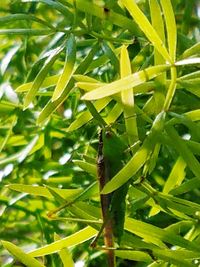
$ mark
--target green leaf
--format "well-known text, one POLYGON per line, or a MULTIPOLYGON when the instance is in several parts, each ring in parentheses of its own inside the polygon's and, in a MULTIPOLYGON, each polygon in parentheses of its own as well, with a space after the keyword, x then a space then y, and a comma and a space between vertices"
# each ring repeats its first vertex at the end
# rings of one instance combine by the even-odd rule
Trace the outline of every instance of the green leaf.
POLYGON ((136 2, 127 0, 122 0, 123 5, 125 6, 130 13, 133 18, 138 25, 144 33, 149 40, 154 46, 157 50, 163 57, 167 61, 170 63, 174 62, 172 60, 172 59, 167 51, 167 50, 159 36, 148 20, 147 18, 142 12, 137 5, 136 2))
POLYGON ((51 51, 50 55, 46 60, 43 66, 37 75, 32 85, 32 86, 28 92, 25 98, 24 103, 24 108, 27 108, 28 106, 33 100, 38 90, 41 86, 50 68, 58 57, 59 55, 63 50, 63 46, 59 46, 61 47, 58 47, 52 51, 51 51))
POLYGON ((53 33, 55 32, 49 29, 0 29, 0 35, 22 35, 35 36, 39 36, 48 35, 53 33))
POLYGON ((51 7, 51 8, 56 10, 63 14, 67 18, 68 18, 71 22, 73 18, 72 14, 65 5, 61 4, 60 2, 56 2, 52 0, 23 0, 23 2, 40 2, 45 4, 51 7))
MULTIPOLYGON (((47 77, 44 79, 41 85, 42 88, 45 88, 56 85, 60 77, 60 74, 56 75, 55 75, 47 77)), ((15 91, 20 93, 23 92, 29 91, 33 85, 33 82, 28 82, 30 83, 26 83, 21 85, 17 87, 15 91)))
MULTIPOLYGON (((109 125, 111 125, 116 122, 118 118, 119 118, 123 111, 123 110, 122 106, 118 103, 116 103, 112 109, 110 111, 107 117, 105 117, 105 122, 109 125)), ((99 101, 101 100, 96 100, 99 101)))
POLYGON ((172 3, 171 5, 171 0, 161 0, 161 4, 163 11, 164 16, 166 24, 167 35, 169 54, 172 61, 173 62, 175 62, 176 58, 176 54, 177 36, 177 29, 176 25, 175 16, 173 10, 172 3))
MULTIPOLYGON (((48 188, 41 186, 36 185, 36 186, 31 185, 17 184, 11 184, 7 186, 8 188, 16 191, 30 194, 36 196, 41 196, 52 199, 53 197, 51 193, 49 192, 48 188)), ((68 200, 77 196, 82 192, 82 189, 64 189, 52 188, 53 190, 65 200, 68 200)))
POLYGON ((192 178, 191 180, 187 181, 176 188, 172 189, 170 192, 170 194, 175 195, 183 194, 190 191, 200 187, 200 179, 198 178, 192 178))
POLYGON ((187 164, 187 165, 196 177, 200 178, 200 164, 199 162, 193 154, 192 152, 187 146, 184 141, 180 137, 176 131, 173 126, 167 126, 166 129, 167 132, 174 145, 174 147, 184 160, 187 164))
POLYGON ((54 28, 51 24, 46 21, 43 20, 30 14, 22 14, 24 13, 20 14, 20 13, 18 14, 14 14, 6 16, 0 18, 0 21, 1 25, 12 22, 15 22, 21 20, 25 20, 29 21, 31 20, 39 23, 48 27, 52 29, 54 28))
POLYGON ((37 142, 39 137, 39 135, 36 135, 28 144, 27 146, 17 153, 14 154, 4 158, 0 159, 0 165, 2 165, 12 162, 17 161, 19 163, 23 162, 25 159, 30 153, 33 148, 37 142))
POLYGON ((82 169, 92 175, 92 176, 96 177, 97 173, 96 165, 89 163, 85 161, 77 160, 73 160, 73 164, 74 163, 82 169))
MULTIPOLYGON (((187 259, 187 255, 191 252, 189 251, 172 251, 164 249, 165 250, 155 250, 153 251, 153 255, 157 258, 159 258, 166 262, 166 261, 177 266, 181 266, 190 267, 194 266, 194 264, 186 260, 187 259)), ((198 253, 191 253, 191 257, 199 257, 198 253)))
POLYGON ((104 41, 102 45, 104 47, 102 47, 105 54, 110 60, 115 69, 116 72, 119 72, 119 60, 116 55, 114 50, 114 46, 113 48, 109 43, 104 41))
POLYGON ((194 55, 199 55, 200 53, 200 42, 199 42, 195 44, 191 47, 184 51, 182 58, 188 58, 194 55))
POLYGON ((163 109, 166 111, 170 108, 171 103, 175 94, 177 82, 177 71, 175 67, 171 67, 170 72, 171 70, 171 79, 169 87, 167 93, 165 100, 163 109))
POLYGON ((121 250, 116 250, 115 253, 116 256, 122 258, 122 259, 126 259, 136 261, 140 261, 150 263, 152 262, 152 258, 150 257, 148 253, 140 251, 123 250, 119 249, 121 250))
POLYGON ((7 241, 1 241, 1 242, 5 249, 6 249, 18 260, 26 266, 29 267, 45 267, 45 266, 31 256, 23 252, 20 248, 13 244, 7 241))
MULTIPOLYGON (((74 85, 74 81, 71 79, 68 84, 67 86, 59 98, 53 102, 51 101, 50 100, 41 112, 38 118, 37 123, 39 124, 47 120, 50 115, 64 102, 67 97, 67 96, 73 87, 74 85)), ((88 54, 85 58, 76 69, 75 74, 82 74, 86 71, 90 64, 95 54, 99 47, 99 44, 95 44, 92 48, 88 54)))
POLYGON ((93 100, 98 99, 118 93, 136 86, 142 84, 150 79, 152 79, 157 76, 161 73, 166 71, 170 67, 167 65, 160 65, 162 66, 158 66, 150 67, 144 70, 140 71, 116 81, 98 88, 97 89, 87 93, 81 98, 84 100, 93 100))
POLYGON ((170 195, 165 195, 161 193, 156 197, 156 201, 162 206, 165 208, 167 207, 178 211, 183 213, 184 214, 195 216, 196 212, 200 212, 200 205, 193 202, 178 198, 174 197, 170 195))
POLYGON ((167 230, 159 228, 150 224, 137 220, 131 218, 127 218, 125 221, 125 229, 145 239, 149 242, 153 241, 154 238, 170 244, 175 246, 179 246, 179 247, 188 249, 189 250, 194 251, 199 253, 198 246, 198 244, 194 242, 191 242, 178 235, 174 234, 172 235, 171 231, 168 232, 167 230), (152 234, 150 236, 149 232, 150 233, 152 234))
POLYGON ((59 251, 64 248, 73 246, 78 245, 92 238, 97 234, 97 230, 93 229, 94 228, 87 226, 89 227, 84 228, 81 230, 67 237, 40 248, 34 250, 28 253, 29 255, 33 257, 37 257, 51 254, 59 251))
POLYGON ((66 43, 66 56, 64 68, 62 73, 60 76, 55 89, 52 97, 52 101, 54 101, 58 99, 64 90, 72 76, 75 62, 76 58, 76 46, 75 39, 74 35, 70 35, 66 43))
MULTIPOLYGON (((129 145, 131 145, 138 140, 138 132, 136 119, 134 107, 134 95, 132 87, 131 89, 125 90, 121 92, 121 98, 124 111, 125 124, 127 133, 128 135, 129 145)), ((120 61, 120 70, 121 78, 123 78, 129 75, 131 75, 131 65, 127 49, 125 46, 122 46, 120 61)))
MULTIPOLYGON (((91 113, 87 110, 82 113, 81 113, 79 117, 73 121, 67 129, 67 132, 74 131, 78 129, 87 123, 92 120, 93 117, 91 113)), ((94 104, 94 106, 98 112, 100 112, 108 105, 111 100, 110 98, 105 98, 103 99, 97 100, 94 104)))
MULTIPOLYGON (((58 251, 58 253, 62 261, 63 265, 63 267, 74 267, 74 264, 71 253, 69 251, 67 248, 63 248, 65 249, 61 249, 59 253, 58 251)), ((60 235, 54 234, 54 238, 56 242, 57 241, 61 239, 59 236, 60 235)))
POLYGON ((165 194, 169 193, 169 191, 176 187, 180 185, 185 177, 185 172, 186 164, 184 160, 180 157, 179 157, 176 162, 172 169, 166 182, 163 189, 163 193, 165 194))
MULTIPOLYGON (((149 3, 151 14, 152 25, 153 27, 156 31, 164 44, 165 44, 165 31, 163 19, 162 12, 159 4, 157 0, 149 0, 149 3)), ((155 61, 155 65, 163 64, 165 63, 164 59, 160 53, 155 49, 154 60, 155 61)))
POLYGON ((115 190, 127 182, 130 178, 134 176, 140 168, 144 165, 152 151, 157 141, 157 137, 161 132, 164 126, 165 114, 166 113, 162 112, 156 118, 154 122, 151 130, 149 134, 146 138, 142 145, 126 165, 106 184, 101 193, 103 194, 107 194, 114 191, 115 190))
MULTIPOLYGON (((137 36, 139 35, 139 33, 137 25, 131 20, 125 16, 121 14, 115 12, 111 9, 108 14, 104 11, 103 7, 96 5, 90 1, 86 0, 77 0, 76 2, 76 6, 78 10, 88 13, 101 19, 103 19, 107 20, 113 24, 116 25, 120 26, 122 28, 127 30, 127 29, 133 34, 137 36)), ((73 0, 69 0, 70 3, 73 4, 73 0)))

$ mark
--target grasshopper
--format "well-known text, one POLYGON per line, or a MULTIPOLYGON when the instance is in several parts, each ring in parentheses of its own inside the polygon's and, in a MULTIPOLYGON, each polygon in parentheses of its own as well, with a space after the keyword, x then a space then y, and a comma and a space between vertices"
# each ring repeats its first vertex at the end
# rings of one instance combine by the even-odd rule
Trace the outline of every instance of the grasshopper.
MULTIPOLYGON (((120 242, 123 234, 125 215, 126 209, 126 197, 128 190, 129 186, 129 182, 128 182, 110 194, 104 195, 100 193, 101 210, 103 223, 101 228, 98 234, 91 244, 91 247, 95 247, 98 239, 102 232, 104 232, 104 243, 108 257, 108 267, 115 267, 115 258, 114 254, 115 240, 120 246, 120 242)), ((97 163, 97 175, 99 184, 99 188, 100 192, 109 180, 123 167, 127 154, 127 146, 126 142, 121 139, 112 129, 111 131, 111 126, 105 125, 107 126, 101 127, 99 134, 98 146, 97 163)), ((67 203, 65 202, 58 208, 50 212, 49 212, 48 216, 53 219, 53 215, 58 212, 77 201, 81 200, 81 197, 87 192, 82 192, 79 196, 72 201, 67 203)), ((96 185, 91 185, 92 187, 96 185)), ((86 191, 90 189, 88 188, 86 191)))
MULTIPOLYGON (((100 194, 101 206, 103 222, 102 229, 92 243, 92 246, 95 247, 97 239, 104 228, 104 241, 105 247, 110 248, 114 248, 114 239, 118 240, 117 241, 119 245, 123 234, 124 223, 126 207, 126 201, 125 199, 128 191, 129 183, 125 183, 124 185, 110 194, 104 195, 100 194)), ((123 161, 125 157, 125 153, 124 152, 126 147, 124 143, 114 132, 107 128, 105 128, 100 130, 99 137, 99 141, 97 163, 97 170, 100 192, 105 185, 123 166, 123 161)), ((107 252, 108 256, 108 266, 111 267, 115 266, 115 261, 114 250, 109 250, 109 248, 107 252)))

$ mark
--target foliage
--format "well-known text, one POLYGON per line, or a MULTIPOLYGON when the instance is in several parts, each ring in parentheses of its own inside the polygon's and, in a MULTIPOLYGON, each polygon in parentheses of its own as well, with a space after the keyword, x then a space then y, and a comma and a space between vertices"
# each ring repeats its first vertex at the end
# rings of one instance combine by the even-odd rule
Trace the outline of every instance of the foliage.
MULTIPOLYGON (((115 251, 118 266, 198 266, 200 258, 199 246, 200 242, 199 220, 200 208, 199 198, 200 178, 200 114, 199 67, 200 61, 199 2, 194 0, 151 0, 147 1, 113 0, 6 0, 1 2, 0 13, 0 48, 0 177, 1 181, 0 194, 1 236, 2 244, 0 248, 1 266, 45 266, 77 266, 81 262, 88 266, 106 266, 106 257, 102 237, 98 242, 98 249, 90 249, 90 242, 102 225, 96 169, 96 161, 98 146, 98 130, 106 125, 124 142, 126 158, 122 169, 113 171, 114 176, 101 191, 106 194, 114 191, 129 182, 129 189, 126 198, 126 213, 123 236, 119 247, 115 251)), ((116 146, 111 142, 107 148, 113 159, 119 160, 116 146)))

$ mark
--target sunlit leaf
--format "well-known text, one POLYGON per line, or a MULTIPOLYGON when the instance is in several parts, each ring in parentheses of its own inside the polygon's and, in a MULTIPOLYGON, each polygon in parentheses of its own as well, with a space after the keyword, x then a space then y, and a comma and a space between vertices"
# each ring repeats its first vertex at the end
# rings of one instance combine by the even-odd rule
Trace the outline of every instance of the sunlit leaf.
MULTIPOLYGON (((121 94, 121 98, 123 106, 126 129, 128 136, 129 140, 129 144, 132 145, 138 138, 138 132, 137 125, 134 108, 134 93, 132 87, 131 89, 122 91, 121 94)), ((121 51, 120 64, 120 68, 121 78, 123 78, 129 75, 131 75, 131 65, 127 49, 124 45, 121 51)))
POLYGON ((56 241, 50 244, 32 251, 30 252, 29 253, 30 256, 35 257, 46 255, 57 252, 66 247, 69 247, 77 245, 82 243, 90 239, 96 235, 97 232, 98 231, 90 227, 87 227, 69 236, 58 241, 56 241))
POLYGON ((162 41, 157 33, 150 23, 147 18, 142 12, 134 1, 122 0, 122 2, 127 9, 128 10, 135 21, 136 22, 147 37, 152 43, 155 47, 159 53, 161 53, 164 58, 171 63, 172 61, 172 60, 165 47, 162 41))
MULTIPOLYGON (((30 185, 18 184, 11 184, 7 186, 10 189, 15 190, 19 192, 22 192, 30 194, 36 196, 41 196, 52 199, 53 197, 52 195, 46 187, 42 186, 35 185, 35 186, 30 185)), ((53 188, 57 193, 59 195, 66 200, 75 197, 80 194, 81 191, 82 193, 82 189, 63 189, 53 188)))
POLYGON ((177 31, 175 18, 172 6, 171 0, 161 0, 161 4, 163 11, 164 16, 166 24, 167 36, 168 44, 169 54, 173 62, 175 62, 176 56, 177 35, 177 31))
POLYGON ((63 91, 67 85, 72 75, 76 58, 76 48, 75 39, 73 35, 70 35, 69 39, 67 40, 66 47, 66 56, 64 68, 62 73, 58 81, 52 97, 52 101, 54 101, 59 98, 63 91))
POLYGON ((45 266, 31 256, 23 252, 20 248, 13 244, 7 241, 1 241, 4 248, 8 250, 12 255, 22 263, 26 265, 24 266, 31 267, 43 267, 45 266))
POLYGON ((29 154, 35 145, 39 137, 37 134, 30 142, 27 146, 17 153, 9 156, 2 159, 0 159, 0 165, 6 164, 12 162, 16 161, 20 163, 24 161, 25 159, 29 154))
MULTIPOLYGON (((63 248, 65 249, 61 249, 61 252, 60 250, 59 255, 62 261, 63 265, 63 267, 74 267, 74 264, 71 254, 67 248, 63 248)), ((55 240, 56 241, 60 240, 61 238, 56 234, 54 234, 55 240)))
MULTIPOLYGON (((169 67, 168 65, 162 65, 164 66, 160 66, 150 67, 145 70, 140 71, 131 75, 129 75, 121 79, 101 87, 86 94, 82 97, 82 99, 87 100, 91 100, 98 99, 115 94, 125 90, 130 89, 151 79, 155 77, 161 73, 167 70, 169 67)), ((78 82, 77 85, 78 87, 78 82)))
POLYGON ((52 51, 51 54, 46 60, 43 66, 37 75, 33 83, 31 88, 30 89, 27 94, 24 101, 24 107, 27 108, 28 106, 33 100, 38 90, 43 82, 44 78, 45 79, 48 72, 50 68, 57 58, 62 51, 63 50, 63 46, 60 46, 52 51))

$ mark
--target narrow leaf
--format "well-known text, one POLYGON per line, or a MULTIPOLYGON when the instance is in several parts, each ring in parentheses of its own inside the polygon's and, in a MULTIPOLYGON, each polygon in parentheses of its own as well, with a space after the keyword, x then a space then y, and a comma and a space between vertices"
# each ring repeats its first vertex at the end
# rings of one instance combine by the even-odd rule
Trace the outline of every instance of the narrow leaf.
POLYGON ((172 6, 171 1, 172 0, 161 0, 161 3, 165 20, 166 24, 167 36, 168 44, 169 54, 173 63, 174 61, 175 63, 176 55, 177 35, 177 29, 176 24, 175 17, 172 6))
POLYGON ((87 227, 67 237, 60 240, 54 242, 50 244, 32 251, 28 253, 33 257, 37 257, 46 255, 54 253, 59 251, 64 248, 73 246, 78 245, 92 238, 97 234, 97 230, 96 230, 91 227, 87 227))
MULTIPOLYGON (((53 197, 52 195, 47 188, 43 186, 33 185, 15 184, 11 184, 7 186, 9 189, 14 190, 20 192, 27 193, 36 196, 41 196, 52 199, 53 197)), ((63 189, 53 188, 58 195, 59 195, 66 200, 69 199, 73 198, 79 195, 82 191, 82 189, 63 189)))
POLYGON ((45 79, 48 72, 50 68, 57 58, 62 51, 63 50, 63 46, 60 46, 52 51, 50 55, 46 60, 43 66, 37 75, 34 81, 32 86, 28 92, 25 98, 24 103, 24 107, 27 108, 30 103, 31 103, 35 96, 38 90, 42 84, 44 79, 45 79))
MULTIPOLYGON (((50 100, 41 112, 38 118, 37 123, 39 124, 45 121, 63 102, 67 97, 69 92, 70 92, 74 85, 74 82, 71 78, 68 84, 59 98, 53 102, 51 101, 50 100)), ((92 48, 89 53, 76 69, 75 74, 81 74, 85 73, 91 62, 95 54, 99 47, 99 45, 97 42, 92 48)))
POLYGON ((200 42, 197 43, 188 49, 184 51, 182 58, 189 58, 191 56, 195 55, 199 55, 200 53, 200 42))
MULTIPOLYGON (((126 129, 128 136, 129 141, 129 145, 131 145, 138 140, 138 134, 136 118, 134 108, 134 93, 132 87, 131 89, 125 90, 121 92, 121 98, 123 106, 126 129)), ((125 46, 122 46, 120 61, 120 70, 121 78, 131 75, 132 71, 131 70, 131 65, 127 49, 125 46)))
POLYGON ((35 36, 39 36, 48 35, 53 33, 55 32, 49 29, 23 29, 19 28, 21 29, 1 29, 0 31, 0 35, 22 35, 35 36))
MULTIPOLYGON (((63 265, 63 267, 74 267, 74 264, 71 253, 69 251, 67 248, 63 248, 65 249, 61 249, 59 253, 58 251, 58 253, 62 261, 63 265)), ((60 235, 54 234, 54 238, 56 242, 57 241, 61 239, 59 236, 60 235)))
POLYGON ((97 173, 96 165, 89 163, 85 161, 77 160, 73 160, 73 164, 74 163, 82 169, 92 175, 96 177, 97 173))
MULTIPOLYGON (((67 129, 68 132, 77 130, 78 129, 90 121, 93 117, 91 113, 87 110, 80 114, 80 116, 76 119, 74 120, 67 129)), ((100 99, 95 102, 94 105, 94 106, 98 112, 101 112, 108 104, 111 100, 110 98, 103 98, 105 99, 100 99)))
POLYGON ((135 1, 123 0, 122 1, 122 2, 127 9, 128 10, 135 21, 144 33, 149 40, 154 46, 157 50, 163 57, 167 61, 171 63, 173 62, 167 50, 159 36, 148 20, 147 18, 142 12, 137 5, 135 1))
MULTIPOLYGON (((42 88, 45 88, 56 85, 60 77, 60 74, 56 75, 55 75, 47 77, 44 79, 41 85, 42 88)), ((23 84, 16 88, 15 92, 20 92, 18 93, 29 91, 33 85, 33 82, 31 82, 23 84)))
POLYGON ((120 92, 124 90, 131 89, 131 88, 143 83, 155 77, 161 73, 166 71, 169 67, 168 65, 160 65, 162 66, 158 66, 150 67, 146 69, 125 77, 119 80, 118 80, 87 93, 81 98, 84 100, 93 100, 98 99, 115 94, 120 92))
POLYGON ((4 248, 8 250, 14 257, 26 266, 29 267, 45 267, 45 266, 31 256, 25 253, 18 247, 12 243, 5 241, 1 241, 4 248))
POLYGON ((0 165, 6 164, 12 162, 16 161, 20 163, 25 160, 25 159, 29 154, 35 145, 39 137, 39 135, 36 135, 30 142, 27 146, 20 151, 19 152, 7 157, 0 159, 0 165))
POLYGON ((72 76, 75 62, 76 58, 76 45, 74 35, 70 35, 68 41, 67 39, 66 48, 66 56, 64 68, 62 73, 60 76, 55 89, 52 97, 52 101, 54 101, 59 98, 62 93, 67 85, 72 76))

